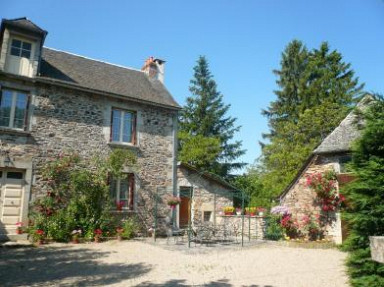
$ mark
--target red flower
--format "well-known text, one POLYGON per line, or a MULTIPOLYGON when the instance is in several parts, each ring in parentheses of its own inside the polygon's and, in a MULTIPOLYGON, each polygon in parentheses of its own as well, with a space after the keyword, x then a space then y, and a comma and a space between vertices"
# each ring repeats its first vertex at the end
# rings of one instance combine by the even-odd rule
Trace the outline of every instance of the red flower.
POLYGON ((97 235, 101 235, 102 234, 102 230, 99 228, 100 229, 97 229, 93 232, 97 235))
POLYGON ((36 232, 36 234, 40 235, 44 235, 44 231, 40 229, 37 229, 36 232))

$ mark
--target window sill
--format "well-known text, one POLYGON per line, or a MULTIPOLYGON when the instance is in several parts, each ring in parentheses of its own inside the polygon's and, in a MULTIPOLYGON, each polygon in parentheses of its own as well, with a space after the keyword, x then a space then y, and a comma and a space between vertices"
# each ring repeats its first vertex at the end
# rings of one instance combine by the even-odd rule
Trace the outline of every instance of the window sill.
POLYGON ((138 149, 139 147, 139 146, 129 143, 112 142, 110 142, 107 144, 113 147, 125 148, 129 148, 138 149))
POLYGON ((127 210, 110 210, 110 213, 115 214, 124 214, 137 213, 137 211, 135 210, 129 210, 125 209, 127 210))
POLYGON ((4 127, 0 127, 0 133, 14 134, 19 135, 29 136, 31 133, 28 131, 21 130, 17 129, 6 128, 4 127))

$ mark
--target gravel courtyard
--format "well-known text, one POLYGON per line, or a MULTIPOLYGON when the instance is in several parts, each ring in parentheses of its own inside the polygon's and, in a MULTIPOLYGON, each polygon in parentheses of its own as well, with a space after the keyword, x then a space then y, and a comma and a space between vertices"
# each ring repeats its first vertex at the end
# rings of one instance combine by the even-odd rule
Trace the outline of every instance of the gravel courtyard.
POLYGON ((269 287, 333 287, 339 287, 348 286, 343 264, 346 254, 334 249, 309 249, 278 246, 274 244, 264 243, 244 248, 234 246, 222 248, 205 246, 194 246, 190 249, 168 245, 163 240, 156 244, 136 241, 109 241, 101 244, 52 244, 36 248, 31 247, 19 248, 0 248, 0 286, 240 286, 269 287))

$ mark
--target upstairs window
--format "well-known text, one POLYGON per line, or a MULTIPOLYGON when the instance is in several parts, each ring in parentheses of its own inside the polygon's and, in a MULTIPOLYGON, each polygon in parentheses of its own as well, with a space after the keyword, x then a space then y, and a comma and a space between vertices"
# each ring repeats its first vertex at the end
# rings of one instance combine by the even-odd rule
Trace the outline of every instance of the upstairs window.
POLYGON ((111 141, 118 143, 127 143, 136 144, 136 114, 133 112, 117 109, 113 109, 112 112, 111 135, 111 141))
POLYGON ((0 110, 0 126, 13 129, 26 129, 27 123, 27 114, 28 102, 29 96, 24 92, 5 89, 1 91, 0 110))
POLYGON ((32 45, 31 43, 16 39, 12 39, 11 46, 10 54, 14 56, 30 59, 31 55, 32 45))
POLYGON ((134 174, 127 174, 127 176, 123 178, 117 179, 113 179, 110 184, 110 193, 112 201, 113 209, 120 210, 134 210, 134 197, 135 191, 134 193, 135 185, 134 174))

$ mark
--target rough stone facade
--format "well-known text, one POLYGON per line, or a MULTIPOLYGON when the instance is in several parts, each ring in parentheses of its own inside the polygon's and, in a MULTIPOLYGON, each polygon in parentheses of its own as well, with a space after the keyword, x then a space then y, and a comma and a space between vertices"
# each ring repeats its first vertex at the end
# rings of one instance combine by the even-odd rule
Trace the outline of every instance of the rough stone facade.
MULTIPOLYGON (((191 204, 191 221, 195 225, 200 225, 204 220, 204 212, 209 212, 211 213, 209 221, 215 224, 220 224, 222 220, 221 214, 224 206, 233 206, 233 196, 234 188, 227 184, 223 184, 214 179, 202 174, 195 170, 183 166, 179 166, 177 174, 177 183, 178 189, 185 187, 191 187, 193 188, 191 204)), ((177 218, 179 218, 179 214, 177 214, 177 218)))
MULTIPOLYGON (((172 192, 174 177, 174 155, 175 133, 177 112, 164 108, 131 102, 127 100, 114 99, 89 93, 60 88, 53 85, 31 85, 27 82, 19 81, 12 81, 2 76, 0 80, 0 85, 7 88, 30 91, 31 97, 28 119, 29 125, 26 131, 20 131, 4 129, 0 129, 0 138, 2 146, 2 152, 7 152, 12 161, 12 167, 29 171, 25 177, 27 189, 26 198, 33 201, 36 197, 44 195, 44 187, 40 179, 40 168, 49 158, 53 158, 62 152, 76 152, 84 158, 89 159, 96 155, 107 155, 114 147, 130 149, 137 154, 139 168, 136 175, 135 201, 135 209, 146 222, 149 227, 153 218, 152 212, 148 213, 153 205, 153 195, 159 187, 166 187, 172 192), (110 137, 111 113, 112 107, 135 111, 137 115, 137 145, 133 146, 128 144, 118 145, 110 143, 110 137), (26 168, 27 163, 31 166, 26 168)), ((22 221, 27 224, 27 209, 22 216, 22 221)))
MULTIPOLYGON (((315 155, 294 183, 280 200, 280 204, 288 207, 294 219, 297 219, 300 224, 304 216, 310 214, 317 215, 321 214, 326 218, 325 237, 331 240, 338 244, 342 243, 342 234, 340 214, 339 212, 323 212, 318 202, 316 193, 306 185, 306 174, 323 173, 330 170, 334 170, 336 173, 340 173, 340 167, 339 160, 342 155, 315 155)), ((338 184, 337 187, 339 189, 338 184)))

